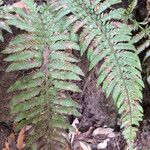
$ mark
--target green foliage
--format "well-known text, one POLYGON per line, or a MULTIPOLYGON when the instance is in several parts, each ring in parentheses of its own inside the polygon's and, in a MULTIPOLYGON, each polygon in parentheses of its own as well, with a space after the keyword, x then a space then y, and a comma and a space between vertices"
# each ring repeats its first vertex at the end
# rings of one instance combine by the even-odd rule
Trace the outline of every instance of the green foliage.
MULTIPOLYGON (((66 121, 65 115, 73 114, 79 116, 80 114, 76 109, 80 106, 68 96, 63 93, 67 90, 74 92, 80 92, 80 89, 70 81, 81 80, 79 76, 83 76, 83 72, 75 63, 79 61, 67 51, 73 49, 79 51, 81 56, 86 52, 89 63, 89 70, 91 70, 97 65, 99 66, 97 86, 101 85, 104 92, 106 93, 107 97, 112 96, 121 116, 123 134, 131 150, 133 149, 133 145, 140 122, 143 116, 143 110, 140 104, 143 97, 141 91, 144 86, 141 75, 142 69, 138 54, 150 45, 149 36, 150 31, 148 25, 144 28, 129 16, 137 4, 136 0, 131 1, 128 11, 122 8, 114 7, 122 2, 121 0, 62 0, 64 1, 57 0, 50 2, 51 4, 36 5, 33 0, 22 0, 27 6, 26 10, 16 8, 12 11, 18 15, 11 15, 11 17, 4 17, 4 21, 7 26, 1 28, 10 32, 8 25, 13 25, 25 32, 18 36, 10 42, 8 47, 2 52, 9 55, 5 60, 12 63, 7 69, 7 71, 28 70, 29 74, 19 80, 9 88, 9 92, 18 91, 16 95, 11 102, 12 112, 15 116, 15 121, 18 129, 28 125, 32 125, 31 134, 28 140, 29 145, 43 137, 48 145, 51 145, 51 141, 55 141, 64 142, 62 135, 63 129, 71 128, 66 121), (142 38, 146 38, 144 44, 134 47, 142 38), (138 34, 133 37, 132 32, 138 30, 138 34), (128 20, 132 23, 128 26, 128 20)), ((145 60, 149 57, 149 52, 146 52, 145 60)))
POLYGON ((19 8, 15 8, 14 11, 17 15, 13 16, 9 18, 8 23, 23 30, 24 34, 19 35, 9 43, 8 47, 2 52, 5 54, 10 54, 5 60, 12 63, 7 69, 7 72, 11 71, 24 70, 28 70, 29 74, 19 80, 9 88, 9 92, 17 91, 17 93, 11 102, 11 113, 15 116, 16 129, 20 129, 28 125, 32 125, 30 136, 28 140, 28 146, 35 142, 40 138, 44 138, 45 143, 47 147, 51 149, 52 146, 51 141, 58 141, 64 143, 62 131, 63 133, 65 129, 71 128, 69 124, 66 120, 65 115, 71 115, 80 116, 80 113, 76 109, 80 107, 77 103, 72 100, 69 96, 62 93, 66 90, 75 92, 79 92, 81 90, 74 84, 69 81, 80 80, 79 75, 83 75, 82 70, 74 64, 79 61, 66 50, 69 49, 79 50, 79 46, 74 42, 70 40, 70 35, 68 32, 64 32, 60 30, 60 23, 57 21, 55 21, 55 15, 51 6, 44 4, 40 6, 36 6, 33 0, 22 0, 27 5, 28 11, 19 8))
POLYGON ((10 28, 8 23, 7 20, 8 19, 11 17, 11 14, 8 13, 12 10, 8 7, 2 6, 1 6, 3 3, 3 1, 0 1, 0 41, 2 41, 3 43, 4 39, 2 34, 2 30, 6 30, 7 32, 12 33, 11 28, 10 28))
MULTIPOLYGON (((134 30, 138 32, 133 36, 132 41, 134 44, 137 44, 137 53, 139 54, 144 51, 144 50, 150 46, 150 27, 148 26, 144 27, 144 28, 139 25, 141 24, 136 23, 140 26, 136 28, 138 29, 136 29, 134 30), (140 41, 144 40, 143 41, 143 42, 140 41)), ((149 56, 150 51, 147 51, 144 59, 145 61, 149 56)))
POLYGON ((89 70, 93 69, 99 62, 103 62, 99 69, 98 74, 99 75, 97 85, 102 84, 102 88, 106 93, 107 96, 110 96, 111 92, 115 103, 121 116, 122 123, 121 128, 123 128, 123 134, 128 144, 130 149, 133 149, 133 143, 136 136, 137 127, 139 126, 139 122, 142 121, 143 114, 143 110, 140 105, 142 97, 142 92, 141 94, 142 87, 144 87, 140 71, 141 71, 141 67, 139 59, 136 53, 136 50, 131 40, 132 37, 131 30, 124 22, 123 24, 125 10, 122 8, 114 9, 113 6, 121 2, 120 0, 104 0, 106 1, 96 0, 91 2, 90 0, 64 0, 61 5, 62 7, 57 7, 58 5, 55 6, 58 12, 56 20, 64 19, 66 23, 64 23, 62 28, 65 29, 70 26, 70 30, 72 37, 76 37, 75 34, 78 33, 79 35, 78 40, 80 47, 80 52, 82 56, 87 50, 87 57, 90 63, 89 70))
POLYGON ((149 64, 150 56, 150 34, 149 17, 149 8, 150 10, 149 5, 147 0, 147 7, 148 13, 146 18, 143 18, 144 21, 142 22, 137 22, 136 20, 132 19, 132 12, 127 12, 128 16, 128 20, 131 22, 130 25, 133 34, 132 41, 133 44, 136 45, 136 49, 137 49, 136 51, 138 55, 142 55, 143 58, 141 58, 142 62, 143 71, 142 71, 145 76, 144 75, 144 79, 146 77, 149 84, 150 74, 149 64))
MULTIPOLYGON (((149 49, 150 43, 150 34, 149 17, 149 12, 148 13, 146 18, 143 18, 144 21, 142 22, 137 22, 136 20, 132 19, 133 15, 132 17, 132 12, 133 10, 137 4, 137 0, 132 0, 132 2, 129 7, 129 8, 133 8, 131 9, 126 10, 126 15, 128 19, 131 23, 130 22, 130 27, 133 33, 132 42, 135 46, 136 45, 137 50, 137 54, 139 54, 146 50, 148 47, 149 49), (133 5, 134 7, 132 7, 133 5)), ((146 53, 144 60, 143 58, 144 62, 148 57, 149 59, 150 54, 149 50, 147 50, 146 53)), ((147 11, 149 11, 149 10, 149 6, 148 6, 147 7, 147 11)), ((148 5, 148 3, 147 1, 147 5, 148 5)))
POLYGON ((129 6, 126 12, 128 12, 128 15, 132 14, 133 11, 136 6, 137 6, 138 0, 128 0, 129 6))
POLYGON ((138 23, 137 23, 139 26, 139 28, 136 28, 139 30, 136 30, 137 34, 133 36, 132 40, 134 44, 138 45, 136 46, 137 48, 137 53, 140 54, 144 54, 144 58, 142 59, 142 63, 144 70, 143 68, 143 72, 145 76, 145 79, 146 77, 149 84, 150 84, 149 78, 150 80, 150 70, 149 66, 150 58, 150 26, 148 26, 148 24, 144 27, 143 27, 138 23))

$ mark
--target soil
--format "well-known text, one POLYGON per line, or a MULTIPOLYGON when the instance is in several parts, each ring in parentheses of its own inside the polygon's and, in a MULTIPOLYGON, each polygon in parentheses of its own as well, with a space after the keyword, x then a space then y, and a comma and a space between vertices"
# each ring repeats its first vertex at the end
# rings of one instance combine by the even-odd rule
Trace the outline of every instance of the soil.
MULTIPOLYGON (((125 150, 125 141, 121 135, 121 131, 119 127, 119 120, 113 101, 110 96, 108 99, 102 91, 100 87, 96 88, 97 72, 97 67, 91 72, 87 71, 88 65, 85 57, 83 57, 78 65, 81 67, 85 74, 85 76, 82 81, 77 83, 83 92, 79 94, 76 93, 71 95, 74 99, 78 101, 82 107, 80 111, 82 115, 81 117, 77 118, 73 116, 68 116, 71 124, 75 119, 79 119, 78 129, 80 134, 75 136, 74 143, 73 141, 72 146, 73 150, 79 150, 79 141, 83 141, 91 144, 92 150, 97 150, 97 144, 107 139, 108 137, 104 135, 93 136, 92 134, 94 130, 100 127, 105 128, 110 128, 114 129, 115 137, 110 138, 108 145, 104 150, 125 150)), ((13 95, 13 93, 7 93, 7 90, 11 84, 13 84, 19 77, 23 75, 23 72, 18 72, 6 73, 5 70, 9 64, 4 61, 5 56, 0 53, 0 150, 1 150, 4 145, 5 141, 9 138, 12 133, 15 134, 13 130, 12 123, 13 125, 13 119, 10 114, 10 109, 9 102, 13 95)), ((149 103, 150 95, 150 88, 147 83, 144 92, 143 90, 144 96, 143 105, 145 112, 145 117, 143 122, 141 123, 140 130, 138 133, 138 137, 135 144, 139 146, 139 150, 149 150, 150 148, 150 102, 149 103)), ((0 43, 0 52, 4 49, 12 38, 21 32, 14 28, 13 35, 4 32, 5 39, 5 43, 0 43)), ((10 5, 19 0, 5 0, 5 3, 10 5)), ((13 150, 17 150, 16 145, 15 147, 13 141, 12 147, 13 150)), ((127 1, 125 1, 124 6, 127 6, 127 1)), ((136 12, 140 9, 136 8, 136 12)))
MULTIPOLYGON (((82 133, 83 132, 87 131, 90 127, 94 127, 95 128, 105 126, 112 127, 114 128, 117 124, 117 114, 111 98, 106 98, 105 94, 103 93, 101 88, 100 85, 97 89, 96 85, 97 77, 97 73, 98 67, 96 67, 89 75, 86 79, 83 80, 87 81, 83 84, 84 86, 81 95, 80 99, 80 103, 82 107, 82 117, 80 118, 79 129, 82 133)), ((85 67, 86 66, 81 66, 81 68, 85 67)))

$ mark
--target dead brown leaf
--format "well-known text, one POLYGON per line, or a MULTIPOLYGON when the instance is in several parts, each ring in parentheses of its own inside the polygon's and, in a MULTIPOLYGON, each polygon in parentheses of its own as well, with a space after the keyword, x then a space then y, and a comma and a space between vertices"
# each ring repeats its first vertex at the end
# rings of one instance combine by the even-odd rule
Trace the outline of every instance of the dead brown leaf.
POLYGON ((80 144, 80 150, 92 150, 91 146, 87 143, 85 142, 79 142, 80 144))
POLYGON ((19 133, 17 141, 17 148, 20 150, 22 150, 23 149, 25 145, 24 146, 25 136, 25 128, 21 129, 21 131, 19 133))
POLYGON ((3 150, 11 150, 9 146, 9 144, 10 143, 6 142, 5 143, 3 150))
POLYGON ((93 136, 102 135, 108 135, 114 131, 114 129, 110 128, 100 128, 102 127, 95 129, 93 132, 93 136))
POLYGON ((27 6, 25 5, 26 4, 21 1, 18 2, 14 3, 12 6, 12 7, 17 8, 27 9, 27 6))
POLYGON ((65 146, 65 150, 72 150, 70 144, 67 142, 65 146))

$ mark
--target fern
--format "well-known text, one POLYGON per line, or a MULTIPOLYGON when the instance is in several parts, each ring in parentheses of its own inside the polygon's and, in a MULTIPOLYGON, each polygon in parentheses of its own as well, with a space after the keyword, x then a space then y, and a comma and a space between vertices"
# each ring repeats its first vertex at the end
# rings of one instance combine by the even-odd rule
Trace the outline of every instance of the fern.
MULTIPOLYGON (((127 17, 130 22, 130 28, 131 28, 133 33, 132 42, 132 43, 137 46, 136 47, 137 51, 136 51, 138 55, 143 54, 141 55, 145 54, 142 59, 142 64, 144 67, 145 68, 145 66, 147 66, 147 62, 149 61, 150 53, 150 49, 149 51, 150 45, 150 33, 149 18, 149 14, 147 14, 147 16, 144 20, 143 22, 137 22, 136 20, 132 19, 132 11, 127 10, 127 14, 126 12, 127 17)), ((146 69, 143 70, 143 73, 146 73, 147 80, 149 83, 149 73, 150 75, 148 67, 146 67, 146 69)), ((149 12, 149 3, 147 0, 147 9, 149 12)), ((134 4, 134 1, 133 2, 134 4)))
POLYGON ((122 8, 114 9, 113 6, 117 4, 121 3, 121 0, 96 0, 92 1, 88 0, 65 0, 62 2, 58 2, 54 3, 54 7, 57 14, 56 21, 65 20, 63 24, 63 29, 70 28, 71 35, 73 42, 77 35, 80 48, 80 52, 82 56, 87 50, 87 57, 90 63, 89 70, 93 69, 99 62, 103 62, 98 72, 98 80, 97 85, 102 84, 102 88, 106 93, 108 97, 111 93, 118 110, 119 114, 121 114, 121 118, 122 122, 121 128, 123 128, 123 134, 128 144, 130 149, 133 149, 133 143, 136 136, 137 127, 139 126, 139 122, 142 121, 143 114, 143 110, 140 104, 141 103, 142 95, 141 91, 144 86, 143 83, 140 71, 141 71, 141 67, 139 59, 136 53, 136 49, 131 41, 131 29, 123 22, 125 10, 122 8))
MULTIPOLYGON (((29 74, 19 80, 13 85, 9 89, 10 92, 17 91, 18 94, 11 100, 12 113, 16 116, 15 121, 18 129, 28 125, 32 125, 32 128, 30 132, 31 135, 28 140, 28 144, 30 145, 42 137, 44 138, 48 148, 51 149, 51 141, 60 141, 64 143, 62 136, 61 128, 64 129, 71 128, 65 120, 64 114, 80 115, 76 109, 80 106, 72 100, 68 95, 62 94, 66 89, 75 92, 79 92, 80 90, 77 86, 69 81, 74 80, 80 80, 79 76, 83 74, 81 69, 74 64, 79 61, 69 53, 67 53, 67 49, 72 49, 80 51, 81 55, 87 52, 87 57, 90 63, 89 70, 92 70, 100 61, 102 65, 99 67, 97 86, 102 85, 103 92, 106 92, 107 98, 111 94, 121 116, 123 134, 131 150, 133 149, 133 145, 139 123, 142 119, 143 115, 143 110, 140 104, 142 99, 142 95, 141 91, 144 86, 141 75, 141 65, 137 53, 140 53, 146 46, 139 47, 136 49, 134 45, 136 43, 149 34, 149 27, 144 30, 142 29, 139 34, 132 38, 132 32, 137 26, 129 28, 125 20, 128 19, 125 15, 125 9, 121 8, 114 8, 114 5, 117 5, 123 1, 119 0, 75 0, 52 1, 51 5, 44 4, 37 7, 33 0, 23 1, 27 6, 27 10, 23 10, 19 8, 15 8, 14 12, 18 15, 4 18, 6 23, 17 27, 24 31, 24 33, 16 37, 2 53, 10 55, 5 60, 12 63, 7 69, 7 71, 28 70, 29 74)), ((128 10, 130 14, 138 1, 134 0, 131 4, 131 6, 128 10)), ((145 42, 147 47, 149 46, 149 42, 145 42)))
POLYGON ((10 16, 11 18, 11 14, 8 13, 12 10, 10 8, 5 6, 1 6, 3 3, 3 1, 0 1, 0 41, 2 41, 3 43, 4 39, 2 34, 2 30, 6 30, 7 32, 12 33, 11 28, 10 28, 8 23, 7 20, 10 16))
MULTIPOLYGON (((139 22, 131 18, 133 17, 132 14, 133 10, 137 4, 137 0, 132 0, 132 2, 129 6, 129 9, 127 9, 125 14, 128 19, 126 20, 130 21, 130 27, 133 33, 135 32, 135 34, 133 34, 132 41, 133 44, 136 45, 137 50, 137 54, 139 54, 144 51, 144 50, 150 46, 150 27, 148 23, 149 18, 149 14, 147 14, 147 16, 144 20, 143 22, 139 22)), ((144 59, 145 61, 149 56, 149 50, 148 52, 147 50, 146 55, 144 59)), ((147 9, 149 12, 149 3, 147 0, 147 9)))
MULTIPOLYGON (((144 27, 144 28, 139 25, 139 28, 136 29, 139 29, 135 31, 137 31, 137 34, 134 35, 132 39, 132 41, 133 43, 138 45, 137 48, 137 53, 139 54, 144 51, 144 50, 150 46, 150 27, 148 26, 144 27), (141 42, 142 39, 144 42, 141 42)), ((150 56, 148 55, 149 51, 148 52, 147 50, 146 55, 144 59, 145 60, 150 56)))
POLYGON ((66 119, 64 115, 68 115, 72 114, 79 117, 80 113, 76 109, 80 106, 75 102, 67 95, 63 94, 64 90, 67 90, 75 92, 79 92, 80 90, 76 85, 70 82, 74 80, 80 80, 79 75, 83 75, 82 70, 74 64, 79 61, 73 56, 69 53, 67 53, 67 49, 79 50, 79 46, 74 42, 70 40, 70 35, 67 31, 63 32, 60 27, 61 27, 59 22, 55 20, 55 16, 54 11, 50 5, 44 4, 40 6, 36 6, 33 0, 22 0, 27 6, 27 11, 19 8, 15 8, 16 16, 9 18, 8 23, 19 28, 24 31, 24 34, 19 35, 14 39, 10 43, 8 47, 2 52, 5 54, 10 54, 5 60, 12 63, 7 69, 7 71, 28 70, 29 74, 24 77, 20 79, 13 85, 9 88, 9 92, 18 91, 16 95, 11 101, 11 112, 15 117, 16 130, 20 129, 28 125, 32 125, 29 138, 27 143, 30 145, 35 142, 40 138, 44 138, 46 148, 50 149, 54 149, 52 146, 51 141, 56 141, 64 143, 65 141, 62 135, 64 131, 61 129, 71 129, 70 125, 66 121, 66 119))
POLYGON ((134 35, 132 39, 132 41, 135 45, 136 43, 137 50, 137 54, 144 54, 143 58, 142 59, 142 65, 144 69, 143 68, 143 72, 146 78, 147 78, 147 82, 150 83, 149 81, 150 77, 150 71, 148 65, 149 67, 150 53, 150 26, 148 26, 148 24, 144 27, 141 26, 140 23, 137 22, 138 26, 137 31, 136 29, 137 34, 134 35))

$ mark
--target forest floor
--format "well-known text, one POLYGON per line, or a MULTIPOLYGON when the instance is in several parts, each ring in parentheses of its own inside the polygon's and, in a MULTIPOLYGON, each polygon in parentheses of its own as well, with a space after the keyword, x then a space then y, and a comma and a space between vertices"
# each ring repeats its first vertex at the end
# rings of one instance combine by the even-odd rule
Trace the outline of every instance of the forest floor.
MULTIPOLYGON (((66 149, 69 150, 96 150, 100 149, 109 150, 126 150, 126 143, 121 135, 119 115, 118 117, 115 107, 111 98, 106 98, 104 93, 102 92, 100 86, 97 90, 96 86, 97 72, 97 67, 92 72, 88 72, 87 67, 88 69, 88 64, 85 57, 83 57, 78 65, 84 70, 85 76, 82 81, 77 83, 80 88, 82 89, 82 93, 76 93, 74 94, 70 93, 73 98, 81 105, 81 109, 79 110, 82 115, 81 117, 77 118, 73 116, 69 116, 68 118, 70 122, 76 129, 76 133, 69 133, 73 137, 71 142, 70 142, 72 149, 66 149)), ((15 82, 18 78, 25 75, 25 72, 20 72, 6 73, 5 70, 9 64, 4 61, 5 56, 0 53, 0 150, 18 150, 17 145, 19 133, 15 133, 13 127, 13 119, 11 116, 10 111, 9 100, 13 97, 13 93, 7 93, 7 90, 11 84, 15 82), (9 142, 9 146, 7 145, 9 142)), ((135 145, 139 150, 150 150, 150 102, 147 100, 150 99, 150 87, 146 86, 145 90, 143 91, 144 95, 143 105, 145 112, 144 120, 141 123, 139 132, 136 140, 135 145)), ((0 52, 7 46, 8 42, 16 36, 21 31, 14 29, 14 34, 12 35, 4 32, 5 42, 0 44, 0 52)), ((7 4, 13 4, 17 0, 7 0, 7 4)), ((62 150, 60 149, 56 148, 58 150, 62 150)))

